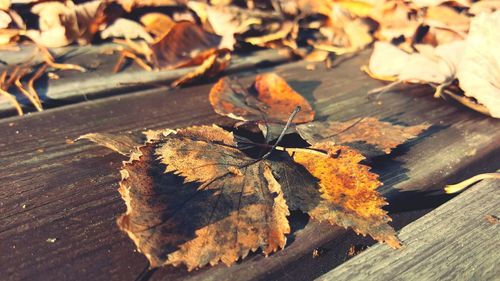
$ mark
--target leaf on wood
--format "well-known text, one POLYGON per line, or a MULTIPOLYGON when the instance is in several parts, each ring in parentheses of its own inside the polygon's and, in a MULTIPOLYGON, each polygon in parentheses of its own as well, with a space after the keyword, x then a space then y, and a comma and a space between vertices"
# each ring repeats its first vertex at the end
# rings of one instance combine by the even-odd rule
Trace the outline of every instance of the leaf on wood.
MULTIPOLYGON (((232 133, 214 125, 193 127, 176 130, 164 130, 148 132, 148 142, 134 150, 129 161, 124 163, 119 191, 127 206, 127 212, 118 219, 118 224, 129 236, 154 267, 170 264, 174 265, 185 264, 189 270, 209 264, 214 265, 220 262, 230 265, 260 248, 266 256, 284 247, 290 230, 288 219, 291 210, 301 210, 317 220, 352 228, 358 233, 371 236, 394 247, 400 246, 394 231, 387 223, 392 219, 380 208, 388 203, 375 191, 381 185, 377 175, 370 172, 369 167, 358 163, 365 158, 356 150, 328 142, 320 142, 309 148, 286 148, 280 147, 266 158, 254 158, 244 153, 237 147, 236 138, 232 133)), ((109 145, 109 138, 104 136, 104 145, 109 145)), ((99 142, 95 137, 90 139, 99 142)))
POLYGON ((188 1, 186 0, 117 0, 117 4, 118 3, 122 6, 125 11, 130 13, 133 9, 137 8, 146 7, 150 7, 171 6, 178 6, 183 5, 188 1))
POLYGON ((32 12, 39 16, 39 27, 40 31, 30 30, 30 37, 44 46, 49 47, 60 47, 68 45, 80 38, 84 44, 89 42, 94 34, 98 31, 98 26, 106 20, 103 14, 103 10, 105 6, 104 2, 97 0, 77 5, 70 1, 62 2, 53 1, 38 3, 32 7, 32 12))
POLYGON ((268 45, 276 41, 285 39, 292 31, 295 25, 293 22, 289 21, 285 21, 279 25, 277 29, 270 32, 262 36, 253 37, 245 38, 245 41, 249 43, 257 46, 268 47, 273 47, 272 45, 268 45))
POLYGON ((222 50, 217 50, 203 62, 203 63, 187 74, 176 80, 170 85, 173 87, 177 87, 184 84, 190 83, 201 78, 210 78, 215 76, 226 69, 230 65, 231 55, 229 49, 220 49, 222 50))
POLYGON ((130 156, 135 147, 141 144, 142 140, 141 138, 133 135, 118 135, 106 133, 91 133, 80 136, 75 140, 79 140, 86 139, 92 141, 108 148, 125 156, 130 156))
POLYGON ((154 267, 167 264, 177 265, 183 262, 190 270, 208 264, 215 265, 221 261, 228 265, 260 248, 266 255, 284 247, 286 240, 285 236, 290 230, 287 218, 289 212, 280 187, 266 162, 256 162, 231 145, 235 145, 232 135, 217 127, 195 127, 170 134, 159 142, 142 147, 139 160, 124 164, 123 179, 120 185, 120 192, 129 207, 126 214, 118 220, 119 225, 134 240, 140 251, 146 255, 154 267), (170 173, 165 173, 165 166, 159 162, 167 163, 166 170, 186 174, 185 180, 189 182, 183 185, 183 179, 170 173), (198 168, 195 176, 190 173, 194 166, 198 168), (186 166, 181 162, 192 163, 191 167, 186 166), (172 157, 176 158, 170 163, 172 157))
POLYGON ((162 69, 173 69, 193 65, 198 65, 202 63, 218 49, 221 39, 219 36, 205 31, 197 25, 191 22, 180 22, 174 25, 166 35, 151 46, 154 54, 157 66, 162 69))
POLYGON ((0 46, 6 45, 16 42, 19 38, 20 33, 19 30, 13 29, 0 29, 0 46))
POLYGON ((194 10, 202 22, 206 30, 209 30, 222 37, 220 47, 232 50, 236 42, 235 34, 243 33, 249 30, 251 25, 258 25, 263 24, 263 19, 273 17, 273 15, 264 11, 256 10, 243 9, 236 6, 218 5, 210 5, 206 3, 190 1, 188 3, 188 7, 194 10))
POLYGON ((417 17, 418 13, 409 5, 400 1, 377 1, 373 11, 370 16, 380 25, 375 35, 376 38, 382 41, 386 41, 390 42, 391 40, 403 37, 406 40, 411 40, 417 29, 420 25, 420 19, 417 17))
POLYGON ((151 36, 141 24, 131 20, 123 18, 118 18, 112 23, 103 30, 101 32, 101 38, 105 39, 112 38, 138 39, 142 39, 148 42, 153 42, 153 38, 151 36))
POLYGON ((314 111, 306 99, 292 89, 283 78, 273 73, 266 74, 257 75, 253 87, 246 88, 237 80, 226 78, 220 79, 212 88, 209 95, 210 102, 216 113, 239 120, 248 121, 262 121, 266 120, 272 122, 286 122, 290 113, 299 105, 302 110, 297 116, 294 122, 298 123, 311 122, 314 118, 314 111))
POLYGON ((463 41, 459 41, 441 45, 434 49, 430 45, 422 49, 422 53, 408 53, 387 42, 376 42, 375 46, 368 65, 369 74, 374 78, 382 80, 391 81, 397 80, 401 81, 417 83, 434 83, 441 84, 454 79, 456 74, 456 69, 461 57, 464 46, 463 41))
POLYGON ((339 5, 334 5, 332 10, 325 25, 320 28, 320 32, 328 39, 325 41, 321 41, 314 44, 315 47, 325 50, 329 50, 325 46, 331 45, 329 49, 333 52, 340 54, 358 51, 364 48, 374 40, 370 32, 371 26, 362 19, 356 17, 348 10, 339 5), (316 45, 322 45, 323 47, 319 47, 316 45))
POLYGON ((167 34, 169 33, 171 29, 175 26, 175 22, 168 16, 164 14, 160 13, 152 12, 141 16, 140 21, 145 27, 146 31, 147 31, 153 35, 155 39, 154 42, 155 43, 163 38, 167 34))
POLYGON ((8 28, 12 21, 11 17, 10 16, 7 12, 0 9, 0 30, 8 28))
POLYGON ((460 88, 464 91, 466 96, 475 98, 480 103, 484 105, 489 111, 491 116, 496 118, 500 118, 500 52, 498 52, 498 46, 500 46, 500 33, 496 31, 500 25, 500 11, 489 14, 484 13, 477 16, 472 19, 470 31, 466 41, 466 45, 464 53, 457 70, 457 77, 459 81, 460 88))
POLYGON ((312 144, 325 141, 332 141, 337 144, 351 144, 356 142, 360 142, 372 145, 385 153, 389 153, 394 148, 410 139, 414 138, 425 130, 429 128, 430 124, 423 124, 412 126, 408 126, 394 125, 388 122, 384 122, 375 118, 367 117, 365 118, 358 118, 343 122, 329 120, 322 122, 314 122, 306 124, 297 125, 296 129, 303 139, 312 144))
POLYGON ((316 206, 312 206, 310 202, 305 201, 304 188, 299 186, 284 197, 297 205, 300 209, 306 212, 314 219, 321 221, 327 221, 333 224, 348 228, 353 228, 358 234, 369 235, 378 241, 382 241, 394 248, 398 248, 400 244, 395 232, 387 223, 392 220, 382 208, 387 203, 376 190, 382 183, 378 181, 378 175, 370 172, 369 167, 358 163, 365 158, 357 151, 345 146, 339 146, 327 141, 317 143, 309 148, 322 152, 314 154, 304 150, 300 151, 289 151, 290 155, 295 162, 301 165, 318 181, 321 197, 316 206))

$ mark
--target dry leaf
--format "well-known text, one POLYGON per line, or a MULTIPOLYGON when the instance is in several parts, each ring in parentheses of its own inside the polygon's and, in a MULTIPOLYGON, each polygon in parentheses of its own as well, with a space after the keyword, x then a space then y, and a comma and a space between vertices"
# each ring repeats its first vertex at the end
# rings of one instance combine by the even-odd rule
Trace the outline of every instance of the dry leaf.
POLYGON ((453 4, 456 4, 463 7, 468 7, 472 4, 470 0, 457 0, 453 1, 447 0, 411 0, 411 3, 420 8, 428 7, 432 7, 441 5, 447 2, 453 2, 453 4))
POLYGON ((500 118, 500 52, 498 51, 500 44, 500 32, 497 30, 500 25, 500 10, 490 14, 483 13, 473 18, 462 59, 458 67, 457 74, 459 81, 460 88, 464 91, 466 96, 475 98, 480 103, 487 107, 492 117, 500 118))
POLYGON ((39 25, 40 31, 30 30, 29 36, 34 40, 46 47, 60 47, 68 45, 74 42, 78 39, 82 39, 82 43, 88 43, 91 39, 94 33, 98 31, 97 26, 104 22, 105 18, 102 13, 104 8, 104 2, 98 0, 76 5, 72 1, 61 2, 53 1, 38 3, 33 6, 31 11, 35 14, 39 16, 39 25))
POLYGON ((133 151, 136 146, 140 145, 143 140, 139 137, 131 135, 117 135, 105 133, 90 133, 81 136, 75 140, 87 139, 106 147, 125 156, 129 156, 133 151))
POLYGON ((9 0, 0 0, 0 10, 8 11, 11 5, 11 1, 9 0))
POLYGON ((179 22, 161 39, 159 40, 151 46, 154 54, 157 66, 162 69, 172 69, 192 65, 198 65, 202 63, 218 49, 221 41, 220 37, 214 34, 206 32, 202 28, 191 22, 179 22))
POLYGON ((421 23, 421 19, 417 17, 414 9, 402 1, 378 1, 374 8, 373 12, 371 13, 371 17, 379 23, 379 29, 375 34, 376 38, 382 41, 387 41, 389 42, 394 39, 402 36, 407 39, 412 38, 421 23))
POLYGON ((461 57, 464 46, 463 41, 459 41, 441 45, 434 49, 429 46, 422 49, 423 53, 414 53, 410 54, 389 43, 383 42, 376 42, 369 62, 368 69, 373 78, 391 81, 397 80, 401 81, 419 83, 434 83, 441 84, 454 79, 456 74, 456 68, 461 57))
POLYGON ((231 80, 227 78, 220 79, 212 88, 209 95, 209 100, 216 113, 239 120, 250 121, 255 121, 286 122, 291 112, 299 105, 302 109, 294 121, 298 123, 311 122, 314 118, 314 111, 307 101, 290 87, 282 77, 272 73, 257 75, 254 85, 254 89, 248 89, 242 85, 236 80, 231 80))
POLYGON ((145 27, 138 23, 134 21, 128 19, 122 18, 117 18, 112 24, 108 26, 103 30, 101 32, 101 38, 106 39, 111 38, 142 39, 150 43, 154 41, 150 34, 146 31, 145 27))
POLYGON ((230 63, 231 57, 230 50, 226 49, 216 51, 204 61, 204 62, 191 72, 174 81, 170 86, 175 87, 188 83, 190 83, 200 78, 209 78, 213 77, 218 74, 224 70, 228 67, 230 63))
POLYGON ((167 34, 168 34, 175 24, 175 22, 168 16, 164 14, 160 13, 149 13, 141 16, 140 21, 145 27, 146 31, 150 32, 155 38, 154 43, 163 38, 167 34))
POLYGON ((8 28, 12 21, 12 20, 9 14, 6 12, 0 9, 0 30, 8 28))
POLYGON ((118 3, 122 6, 125 11, 131 13, 134 8, 147 7, 173 6, 181 6, 186 4, 187 0, 117 0, 117 4, 118 3))
POLYGON ((343 122, 331 120, 298 125, 296 129, 303 139, 312 144, 325 141, 332 141, 337 144, 351 144, 357 142, 365 143, 374 146, 385 153, 389 153, 394 148, 410 139, 414 138, 431 125, 426 124, 422 124, 414 126, 406 126, 394 125, 388 122, 379 121, 377 118, 365 117, 367 118, 358 118, 343 122))
POLYGON ((264 11, 256 10, 243 9, 236 6, 216 5, 210 5, 201 2, 189 1, 188 3, 188 7, 194 10, 203 23, 207 30, 211 30, 216 34, 221 36, 222 40, 220 46, 232 50, 236 42, 234 35, 240 33, 244 33, 249 29, 251 25, 259 25, 263 23, 263 19, 268 19, 277 17, 264 11))
POLYGON ((331 45, 335 48, 330 50, 333 52, 342 54, 349 52, 354 52, 362 49, 372 42, 373 38, 370 32, 370 27, 366 22, 361 19, 356 17, 348 10, 339 5, 334 5, 329 15, 326 24, 320 28, 320 32, 327 38, 326 42, 315 43, 314 47, 319 49, 328 50, 324 47, 320 47, 317 45, 331 45))
MULTIPOLYGON (((376 174, 369 172, 369 167, 359 164, 365 157, 353 149, 328 142, 320 142, 309 148, 279 148, 266 158, 253 158, 239 150, 233 134, 216 126, 200 126, 183 129, 148 132, 148 142, 131 153, 129 161, 124 163, 119 191, 127 205, 127 212, 118 219, 118 224, 130 237, 153 266, 185 264, 189 270, 209 264, 214 265, 220 262, 230 265, 260 248, 267 255, 285 246, 286 236, 290 231, 288 220, 289 210, 300 210, 307 213, 314 219, 352 228, 358 233, 367 234, 394 247, 400 246, 393 230, 387 223, 392 219, 380 208, 388 203, 375 191, 380 184, 376 174)), ((105 136, 103 144, 116 143, 105 136)))
POLYGON ((478 1, 473 3, 470 8, 468 12, 474 15, 478 15, 481 13, 491 13, 500 10, 500 1, 494 0, 485 0, 481 1, 478 1))

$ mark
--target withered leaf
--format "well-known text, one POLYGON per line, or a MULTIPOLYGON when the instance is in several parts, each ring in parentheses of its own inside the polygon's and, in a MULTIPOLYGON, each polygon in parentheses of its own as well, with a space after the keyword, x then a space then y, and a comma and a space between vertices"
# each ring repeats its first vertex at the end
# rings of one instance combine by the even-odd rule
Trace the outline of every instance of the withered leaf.
POLYGON ((297 132, 307 141, 312 144, 327 140, 332 141, 337 144, 351 144, 357 142, 362 142, 376 147, 385 153, 389 153, 392 149, 410 139, 414 138, 429 127, 429 124, 423 124, 412 126, 408 126, 394 125, 388 122, 379 121, 377 118, 365 117, 367 118, 358 118, 342 122, 331 120, 298 125, 296 128, 297 132))
POLYGON ((214 265, 220 262, 230 265, 238 259, 259 248, 267 255, 285 246, 286 236, 290 230, 286 216, 289 212, 280 187, 273 175, 267 162, 257 162, 236 149, 232 134, 217 127, 196 127, 169 133, 164 139, 140 148, 141 154, 139 160, 124 164, 123 179, 120 185, 120 192, 129 206, 126 214, 118 220, 119 225, 134 240, 140 251, 146 254, 152 266, 184 263, 189 270, 209 264, 214 265), (165 173, 165 166, 159 162, 167 163, 166 170, 188 175, 184 179, 187 183, 183 185, 183 179, 170 173, 165 173), (196 175, 192 175, 192 168, 196 168, 196 175))
POLYGON ((292 89, 283 78, 273 73, 268 73, 257 75, 252 89, 242 85, 238 80, 226 78, 220 79, 213 87, 210 92, 209 97, 210 102, 215 111, 219 114, 240 120, 249 121, 255 121, 286 122, 290 114, 298 105, 302 109, 293 122, 298 123, 311 122, 314 118, 314 112, 311 106, 306 99, 292 89))
POLYGON ((103 13, 106 3, 98 0, 94 0, 86 3, 76 5, 71 1, 64 1, 60 2, 54 1, 43 2, 35 4, 32 8, 32 12, 39 16, 40 33, 36 30, 30 30, 29 36, 36 41, 47 47, 59 47, 68 45, 78 40, 82 44, 89 43, 93 36, 98 30, 99 25, 105 22, 106 17, 103 13))
POLYGON ((166 35, 151 46, 157 66, 162 69, 173 69, 181 67, 200 64, 213 54, 214 50, 219 49, 221 38, 217 35, 205 31, 200 27, 194 23, 185 21, 175 24, 166 35))
POLYGON ((135 147, 139 145, 143 142, 143 138, 131 134, 127 135, 117 135, 106 133, 91 133, 80 136, 77 140, 85 139, 90 140, 101 145, 106 147, 114 151, 126 156, 130 156, 135 147))
POLYGON ((314 219, 352 228, 360 234, 369 235, 394 247, 400 247, 394 231, 387 223, 392 219, 380 208, 388 203, 375 191, 381 184, 368 167, 358 163, 365 158, 356 150, 328 142, 320 142, 309 148, 279 148, 267 158, 254 158, 239 150, 234 134, 214 125, 193 127, 176 130, 167 130, 148 132, 148 141, 133 152, 128 162, 124 163, 119 191, 127 205, 127 212, 118 219, 118 224, 132 239, 140 251, 146 255, 152 266, 185 264, 189 270, 209 264, 214 265, 220 262, 230 265, 260 248, 265 255, 284 247, 290 228, 287 217, 291 210, 300 210, 307 213, 314 219))
POLYGON ((205 78, 209 78, 213 77, 223 71, 228 67, 230 63, 231 57, 230 53, 228 49, 223 49, 219 50, 215 50, 213 54, 210 56, 201 64, 192 71, 174 81, 170 86, 175 87, 192 82, 203 77, 205 78))
POLYGON ((490 14, 483 13, 473 18, 471 22, 471 28, 468 36, 466 40, 466 45, 463 53, 463 57, 458 66, 457 75, 460 87, 464 91, 466 96, 473 97, 487 108, 491 116, 500 119, 500 54, 497 49, 500 43, 500 34, 496 30, 500 23, 500 10, 490 14))

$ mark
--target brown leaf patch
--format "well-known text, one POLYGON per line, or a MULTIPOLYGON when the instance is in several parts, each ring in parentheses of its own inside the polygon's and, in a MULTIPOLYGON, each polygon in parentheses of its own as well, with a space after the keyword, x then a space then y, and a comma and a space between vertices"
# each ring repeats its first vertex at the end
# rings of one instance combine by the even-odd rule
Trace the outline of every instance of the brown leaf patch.
POLYGON ((294 123, 303 123, 312 121, 314 118, 314 111, 306 99, 292 89, 283 78, 273 73, 257 75, 253 89, 244 87, 239 81, 226 78, 219 80, 213 87, 210 92, 209 97, 210 102, 215 111, 219 114, 240 120, 249 121, 261 121, 266 120, 272 122, 286 122, 291 112, 299 105, 302 109, 295 119, 294 123))
POLYGON ((374 146, 386 153, 390 153, 392 149, 410 139, 414 138, 429 127, 429 124, 423 124, 412 126, 408 126, 394 125, 388 122, 379 121, 379 119, 368 117, 354 119, 344 122, 340 122, 331 120, 324 122, 315 122, 307 124, 298 125, 296 129, 303 138, 310 143, 313 144, 327 140, 332 141, 338 144, 345 144, 357 142, 363 142, 374 146))
POLYGON ((230 63, 231 57, 230 53, 228 49, 223 49, 221 50, 217 50, 210 56, 200 65, 192 71, 187 74, 176 80, 172 83, 172 87, 176 87, 185 84, 190 83, 196 80, 203 78, 210 78, 215 76, 226 69, 230 63))
POLYGON ((214 50, 218 49, 221 37, 205 31, 200 27, 194 23, 185 21, 185 22, 176 23, 166 35, 151 46, 158 67, 162 69, 171 69, 193 65, 199 65, 208 57, 213 54, 214 50))

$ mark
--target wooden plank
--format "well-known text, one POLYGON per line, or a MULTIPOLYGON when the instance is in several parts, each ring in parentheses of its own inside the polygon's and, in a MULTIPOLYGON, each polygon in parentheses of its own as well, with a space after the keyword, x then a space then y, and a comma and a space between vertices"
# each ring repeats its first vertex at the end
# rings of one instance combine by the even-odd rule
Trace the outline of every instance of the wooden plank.
MULTIPOLYGON (((2 280, 60 280, 128 280, 138 276, 147 265, 146 258, 135 252, 133 243, 116 228, 115 218, 126 209, 117 191, 120 163, 124 158, 88 142, 69 143, 65 141, 90 132, 123 132, 148 128, 180 127, 197 124, 221 123, 225 120, 214 113, 207 101, 210 84, 166 93, 161 89, 114 97, 62 107, 21 118, 10 118, 0 121, 0 160, 0 246, 3 253, 0 257, 0 275, 2 280), (58 238, 54 243, 46 242, 48 238, 58 238)), ((278 67, 274 70, 283 76, 312 103, 318 114, 318 120, 330 117, 342 120, 360 116, 375 116, 398 123, 414 124, 426 121, 435 125, 419 139, 401 146, 391 155, 374 159, 372 165, 385 184, 383 191, 392 203, 388 208, 398 229, 451 197, 414 190, 432 190, 480 172, 488 171, 499 162, 500 143, 494 141, 500 137, 499 122, 455 105, 432 98, 430 88, 368 97, 367 90, 382 85, 359 72, 359 66, 367 62, 368 56, 366 52, 334 69, 324 69, 320 64, 317 71, 306 71, 303 62, 278 67)), ((150 280, 232 280, 237 279, 308 280, 319 276, 345 260, 347 250, 351 245, 374 243, 369 239, 356 236, 351 232, 324 224, 308 222, 306 216, 295 213, 291 219, 294 231, 285 249, 267 258, 257 253, 229 268, 222 265, 188 273, 182 268, 163 267, 152 274, 150 280), (312 258, 312 251, 320 246, 324 253, 317 259, 312 258)))
POLYGON ((399 250, 394 250, 384 245, 378 244, 317 279, 318 281, 363 280, 459 280, 494 280, 500 276, 500 270, 497 266, 500 262, 500 239, 498 223, 493 223, 487 220, 487 215, 500 217, 500 196, 498 192, 499 182, 494 180, 485 180, 466 191, 423 217, 403 228, 399 235, 405 245, 399 250))
MULTIPOLYGON (((72 70, 58 71, 59 79, 53 81, 44 76, 35 87, 45 107, 52 107, 67 103, 99 98, 105 96, 121 94, 162 85, 167 86, 172 82, 197 68, 195 67, 187 67, 173 70, 153 71, 146 71, 133 63, 118 73, 113 73, 113 68, 118 59, 118 54, 109 55, 105 54, 119 45, 108 43, 103 45, 81 46, 83 47, 73 46, 55 49, 55 57, 62 56, 61 62, 79 64, 88 70, 84 73, 72 70)), ((262 50, 240 55, 234 55, 230 66, 223 73, 228 74, 246 71, 257 66, 270 66, 290 61, 289 57, 274 50, 262 50)), ((36 49, 29 45, 23 47, 22 52, 0 51, 0 57, 7 64, 13 65, 22 62, 36 54, 36 49)), ((0 116, 15 115, 16 111, 10 102, 5 99, 0 98, 0 116)), ((17 94, 19 100, 25 109, 30 110, 29 101, 21 95, 17 94)), ((35 56, 34 62, 41 62, 41 56, 35 56)), ((5 64, 0 70, 7 68, 5 64)))

